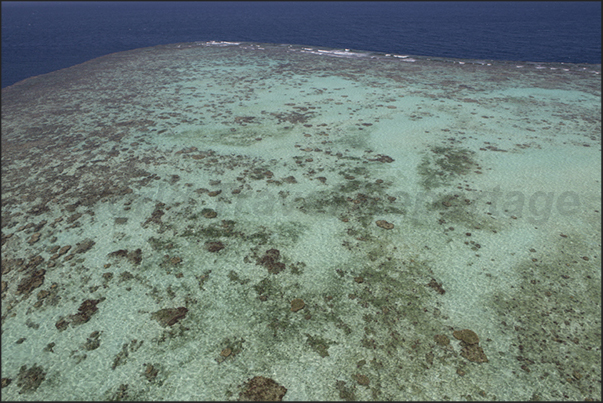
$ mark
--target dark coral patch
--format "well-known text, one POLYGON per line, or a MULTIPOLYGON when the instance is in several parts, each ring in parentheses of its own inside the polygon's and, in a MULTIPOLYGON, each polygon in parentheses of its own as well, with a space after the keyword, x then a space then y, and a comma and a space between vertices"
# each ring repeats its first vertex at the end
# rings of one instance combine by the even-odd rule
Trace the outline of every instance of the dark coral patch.
POLYGON ((265 255, 258 259, 257 264, 266 267, 271 274, 277 274, 282 271, 286 268, 284 263, 278 261, 280 258, 280 254, 279 250, 275 249, 271 249, 266 251, 265 255))
POLYGON ((45 379, 46 374, 43 368, 35 364, 30 368, 28 370, 26 365, 22 366, 20 369, 17 381, 17 385, 21 388, 20 394, 28 392, 34 392, 40 385, 45 379))
POLYGON ((438 283, 435 279, 432 278, 430 282, 427 285, 427 286, 432 288, 437 292, 442 295, 445 294, 445 291, 442 286, 442 283, 438 283))
POLYGON ((55 325, 57 329, 61 331, 66 329, 70 323, 73 325, 79 325, 88 322, 98 309, 96 305, 106 299, 104 296, 99 299, 95 300, 88 299, 83 302, 78 309, 78 314, 70 315, 66 318, 61 318, 55 325))
POLYGON ((376 223, 376 225, 384 229, 393 229, 395 225, 384 220, 377 220, 376 223))
POLYGON ((225 246, 222 242, 216 241, 207 241, 205 245, 206 249, 210 252, 217 252, 225 248, 225 246))
POLYGON ((461 340, 461 356, 472 362, 485 363, 489 361, 483 350, 479 345, 479 338, 477 334, 471 330, 467 329, 462 330, 453 332, 453 336, 457 339, 461 340))
POLYGON ((255 376, 246 383, 244 390, 240 392, 238 401, 281 401, 288 390, 286 388, 278 384, 272 379, 261 376, 255 376))
POLYGON ((373 159, 369 159, 369 161, 374 161, 386 163, 390 163, 396 160, 386 155, 378 154, 378 158, 373 159))
POLYGON ((291 310, 292 312, 296 312, 304 308, 305 306, 304 300, 297 298, 291 301, 291 310))
POLYGON ((465 330, 455 331, 454 330, 453 335, 456 339, 461 340, 466 343, 470 345, 479 343, 479 338, 477 334, 471 330, 467 329, 463 329, 465 330))
POLYGON ((142 260, 142 252, 140 248, 139 248, 131 252, 128 252, 128 250, 122 249, 112 252, 107 255, 110 257, 115 257, 126 258, 132 263, 136 265, 140 264, 142 260))
POLYGON ((188 309, 184 307, 180 307, 176 308, 168 308, 159 310, 153 313, 151 317, 156 320, 164 327, 172 326, 185 317, 188 311, 188 309))
POLYGON ((81 242, 82 243, 77 243, 75 249, 73 253, 85 253, 95 245, 95 242, 91 239, 88 238, 81 242))
POLYGON ((31 274, 24 278, 20 283, 17 288, 17 294, 27 294, 36 288, 40 287, 44 282, 44 276, 46 271, 43 269, 31 272, 31 274))
POLYGON ((214 218, 217 216, 217 212, 212 209, 210 209, 206 208, 202 210, 201 213, 205 218, 214 218))
MULTIPOLYGON (((465 345, 462 347, 461 354, 463 357, 470 361, 480 363, 486 363, 489 361, 482 348, 477 344, 472 344, 470 345, 465 345)), ((464 344, 466 343, 461 343, 464 344)))

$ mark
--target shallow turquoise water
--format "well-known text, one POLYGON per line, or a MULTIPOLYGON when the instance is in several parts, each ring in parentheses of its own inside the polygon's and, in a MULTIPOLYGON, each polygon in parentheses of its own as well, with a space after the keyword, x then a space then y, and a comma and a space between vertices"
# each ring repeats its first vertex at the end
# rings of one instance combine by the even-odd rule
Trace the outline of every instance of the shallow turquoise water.
POLYGON ((243 396, 253 376, 269 378, 286 389, 283 400, 582 399, 600 399, 600 203, 600 65, 542 64, 439 59, 282 45, 208 42, 168 45, 113 54, 74 67, 24 81, 2 91, 2 399, 233 400, 243 396), (480 342, 463 340, 466 328, 476 333, 480 342), (302 310, 291 306, 296 298, 304 301, 302 310))

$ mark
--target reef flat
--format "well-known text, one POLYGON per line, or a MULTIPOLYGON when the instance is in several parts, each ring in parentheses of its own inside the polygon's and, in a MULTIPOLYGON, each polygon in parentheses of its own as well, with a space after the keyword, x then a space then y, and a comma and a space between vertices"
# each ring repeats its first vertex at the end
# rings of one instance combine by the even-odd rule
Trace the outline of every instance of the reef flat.
POLYGON ((462 60, 260 43, 197 42, 159 46, 112 54, 73 67, 23 81, 2 90, 2 399, 11 400, 530 400, 601 399, 601 102, 601 66, 462 60))

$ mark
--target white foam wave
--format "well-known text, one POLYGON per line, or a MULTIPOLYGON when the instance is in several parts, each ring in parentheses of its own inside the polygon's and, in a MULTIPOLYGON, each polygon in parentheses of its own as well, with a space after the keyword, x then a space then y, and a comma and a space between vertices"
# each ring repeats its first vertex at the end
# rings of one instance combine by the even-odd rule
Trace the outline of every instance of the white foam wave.
POLYGON ((337 50, 328 50, 308 48, 303 48, 299 52, 321 55, 325 55, 339 57, 366 57, 370 55, 368 53, 352 52, 348 49, 343 50, 345 51, 337 50))
POLYGON ((240 45, 240 42, 236 42, 218 41, 208 41, 204 43, 207 46, 231 46, 240 45))

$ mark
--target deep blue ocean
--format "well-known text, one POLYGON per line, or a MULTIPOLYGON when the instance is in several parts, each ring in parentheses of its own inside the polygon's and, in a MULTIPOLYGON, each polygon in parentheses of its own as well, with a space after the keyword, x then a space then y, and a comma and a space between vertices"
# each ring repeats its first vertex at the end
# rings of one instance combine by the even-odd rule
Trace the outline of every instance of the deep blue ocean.
POLYGON ((601 63, 601 2, 359 2, 169 2, 2 2, 2 88, 24 79, 78 64, 106 54, 162 44, 213 40, 295 44, 423 56, 477 59, 531 61, 536 62, 601 63))

